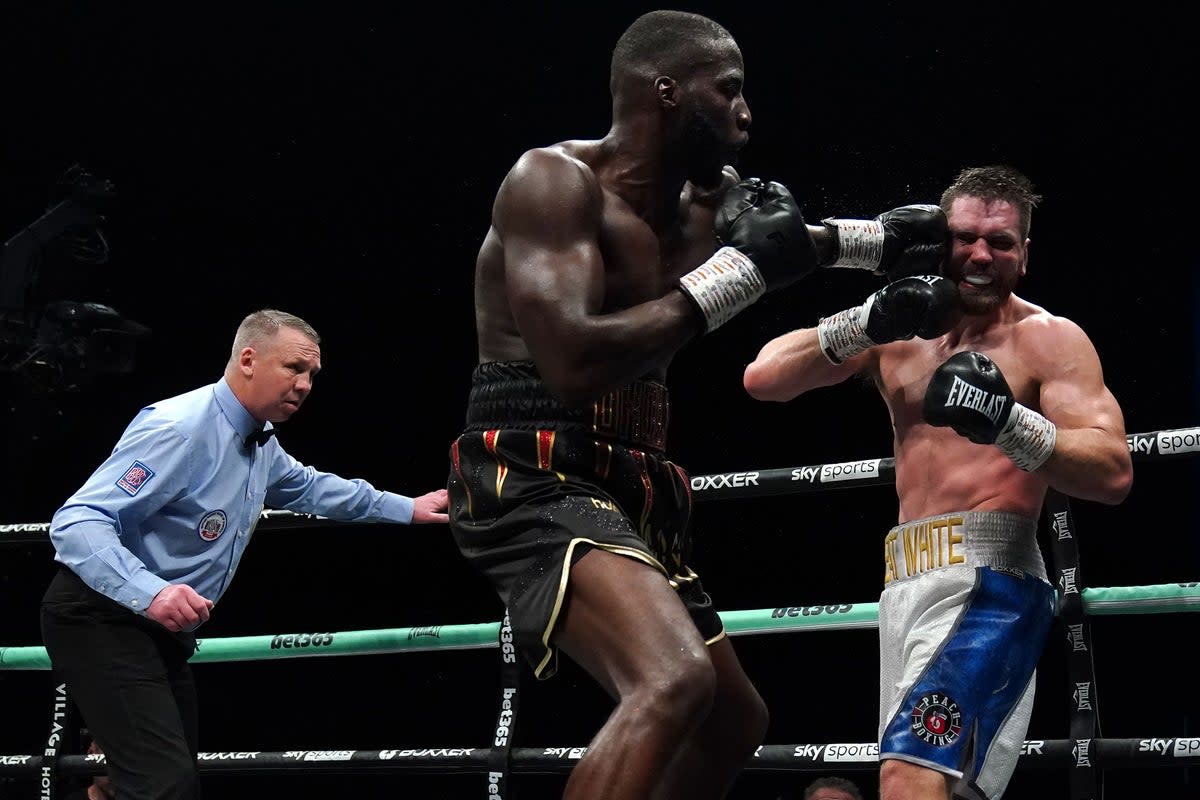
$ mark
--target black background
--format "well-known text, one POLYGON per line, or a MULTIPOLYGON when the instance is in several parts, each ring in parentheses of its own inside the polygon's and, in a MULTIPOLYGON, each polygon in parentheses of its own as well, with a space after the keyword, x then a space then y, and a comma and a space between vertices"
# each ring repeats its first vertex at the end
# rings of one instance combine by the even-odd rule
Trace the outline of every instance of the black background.
MULTIPOLYGON (((238 320, 266 305, 305 316, 323 335, 324 371, 304 411, 281 428, 280 441, 302 462, 413 495, 443 484, 473 365, 472 270, 496 185, 524 148, 605 134, 609 120, 607 72, 611 44, 646 4, 441 4, 420 8, 292 4, 6 4, 0 22, 0 239, 13 235, 45 210, 51 183, 75 161, 116 184, 120 196, 107 225, 112 260, 80 279, 74 299, 102 302, 153 329, 132 374, 104 379, 79 392, 36 398, 2 375, 5 449, 0 522, 43 522, 96 466, 139 406, 218 378, 238 320)), ((1194 34, 1172 6, 1144 3, 1049 16, 1052 4, 851 3, 695 5, 727 26, 743 48, 754 128, 739 169, 788 183, 811 216, 869 216, 908 202, 933 202, 960 167, 1005 161, 1030 174, 1046 198, 1034 217, 1029 275, 1018 293, 1080 323, 1094 340, 1131 433, 1196 426, 1196 160, 1189 109, 1195 98, 1194 34)), ((494 650, 198 666, 205 751, 484 746, 496 715, 497 659, 494 650)), ((740 388, 741 370, 768 338, 856 302, 880 284, 867 274, 837 271, 814 275, 683 350, 672 367, 671 457, 694 474, 817 464, 889 455, 890 431, 881 399, 853 381, 778 406, 752 402, 740 388)), ((260 533, 204 637, 492 622, 503 612, 492 592, 464 565, 444 528, 385 527, 260 533)), ((876 600, 880 537, 896 516, 893 490, 881 488, 699 506, 697 568, 721 610, 876 600)), ((875 631, 740 637, 735 644, 773 711, 769 743, 871 741, 876 733, 875 631)), ((1116 508, 1076 502, 1085 585, 1153 585, 1200 578, 1193 464, 1140 465, 1130 499, 1116 508)), ((1100 617, 1094 623, 1102 732, 1111 737, 1200 736, 1200 702, 1183 647, 1195 637, 1191 616, 1100 617)), ((607 702, 570 663, 556 680, 532 687, 520 712, 518 746, 582 746, 607 714, 607 702)), ((363 797, 483 797, 482 777, 395 778, 213 778, 207 785, 215 798, 273 790, 304 798, 351 790, 363 797)), ((38 644, 37 601, 51 570, 49 545, 16 545, 0 552, 0 646, 38 644)), ((44 738, 52 684, 47 673, 0 672, 0 753, 32 753, 44 738)), ((1046 647, 1030 738, 1065 738, 1068 696, 1059 631, 1046 647)), ((1112 771, 1107 797, 1200 797, 1195 770, 1112 771)), ((811 775, 743 776, 735 797, 797 796, 811 775)), ((1065 797, 1062 775, 1019 771, 1010 797, 1065 797)), ((523 797, 557 792, 561 778, 528 780, 523 797)), ((873 772, 851 774, 874 796, 873 772)))

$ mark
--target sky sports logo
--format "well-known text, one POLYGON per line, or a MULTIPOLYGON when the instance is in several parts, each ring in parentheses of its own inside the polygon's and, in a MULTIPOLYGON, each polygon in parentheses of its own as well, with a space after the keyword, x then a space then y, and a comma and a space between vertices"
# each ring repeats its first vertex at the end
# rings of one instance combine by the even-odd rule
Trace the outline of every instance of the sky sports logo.
POLYGON ((1144 739, 1139 742, 1138 752, 1166 755, 1178 758, 1183 757, 1193 757, 1200 756, 1200 738, 1193 737, 1189 738, 1144 739))
POLYGON ((820 481, 824 483, 878 477, 881 459, 869 459, 860 461, 822 465, 820 473, 820 481))
POLYGON ((1200 452, 1200 428, 1188 428, 1175 430, 1163 431, 1151 434, 1130 434, 1126 436, 1127 444, 1129 451, 1132 455, 1151 455, 1155 454, 1166 455, 1200 452))

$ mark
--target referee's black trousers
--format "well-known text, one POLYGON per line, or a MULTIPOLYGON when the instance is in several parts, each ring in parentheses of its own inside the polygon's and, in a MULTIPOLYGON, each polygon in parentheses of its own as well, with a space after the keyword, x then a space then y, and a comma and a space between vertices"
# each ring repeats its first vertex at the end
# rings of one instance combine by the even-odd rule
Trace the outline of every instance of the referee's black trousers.
POLYGON ((112 786, 121 800, 196 800, 201 796, 197 769, 198 737, 198 709, 195 685, 188 661, 195 649, 195 637, 188 633, 171 633, 153 621, 136 614, 86 586, 71 570, 61 566, 45 593, 41 607, 41 632, 56 677, 61 680, 97 744, 103 749, 112 786))

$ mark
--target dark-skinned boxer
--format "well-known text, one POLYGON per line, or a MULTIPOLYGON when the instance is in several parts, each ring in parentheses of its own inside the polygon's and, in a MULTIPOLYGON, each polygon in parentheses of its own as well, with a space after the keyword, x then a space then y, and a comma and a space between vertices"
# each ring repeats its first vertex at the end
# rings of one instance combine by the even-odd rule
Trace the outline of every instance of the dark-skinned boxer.
POLYGON ((479 348, 462 435, 450 447, 451 530, 462 553, 493 585, 508 611, 520 654, 540 679, 553 675, 560 651, 576 661, 616 702, 564 787, 566 799, 722 798, 766 732, 767 708, 741 666, 711 601, 689 564, 691 499, 687 475, 665 452, 670 407, 666 369, 681 347, 718 329, 768 291, 784 291, 821 266, 857 267, 873 272, 935 268, 946 250, 945 216, 935 207, 897 209, 872 221, 807 224, 791 191, 776 182, 741 178, 731 166, 748 137, 751 116, 743 94, 743 56, 729 32, 706 16, 658 10, 639 17, 618 40, 611 59, 612 126, 602 139, 571 139, 522 153, 501 184, 475 265, 475 318, 479 348))

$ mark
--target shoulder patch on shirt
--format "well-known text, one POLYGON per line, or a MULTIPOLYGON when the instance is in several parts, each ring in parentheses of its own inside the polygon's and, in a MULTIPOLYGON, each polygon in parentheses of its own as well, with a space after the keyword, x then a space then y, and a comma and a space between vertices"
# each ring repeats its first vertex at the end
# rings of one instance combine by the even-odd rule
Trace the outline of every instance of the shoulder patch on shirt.
POLYGON ((156 473, 150 468, 141 462, 136 460, 115 484, 130 496, 135 496, 138 492, 156 473))
POLYGON ((212 542, 219 538, 227 526, 227 517, 224 511, 220 510, 216 510, 206 513, 198 525, 198 533, 201 539, 207 542, 212 542))

